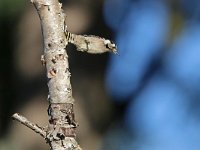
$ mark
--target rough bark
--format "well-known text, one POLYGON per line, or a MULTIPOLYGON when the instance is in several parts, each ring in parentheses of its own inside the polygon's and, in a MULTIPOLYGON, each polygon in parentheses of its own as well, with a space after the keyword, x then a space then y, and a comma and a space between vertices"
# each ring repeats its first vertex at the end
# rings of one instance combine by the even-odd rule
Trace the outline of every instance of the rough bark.
POLYGON ((44 53, 41 57, 42 64, 46 67, 48 83, 49 93, 48 97, 49 105, 48 111, 49 119, 49 123, 47 128, 43 128, 29 121, 24 117, 16 113, 12 117, 37 133, 38 133, 49 143, 51 150, 82 150, 76 141, 76 132, 77 124, 75 120, 73 107, 74 105, 74 100, 72 96, 72 90, 70 80, 71 73, 70 75, 69 69, 68 56, 66 52, 66 47, 69 42, 75 45, 79 51, 87 52, 93 54, 97 54, 106 52, 110 52, 117 53, 117 49, 115 44, 110 40, 95 36, 80 35, 76 35, 71 33, 67 31, 65 23, 65 15, 62 9, 62 4, 57 0, 32 0, 31 2, 33 3, 39 15, 40 19, 43 36, 44 49, 44 53))
POLYGON ((65 49, 68 43, 67 42, 66 37, 64 33, 65 29, 65 15, 62 9, 62 4, 55 0, 32 0, 33 3, 38 12, 40 18, 43 36, 44 44, 44 59, 46 67, 47 73, 49 93, 49 98, 48 96, 49 103, 48 114, 50 118, 49 121, 46 138, 52 150, 62 150, 66 149, 69 150, 80 149, 75 139, 76 133, 75 135, 75 130, 77 126, 74 119, 74 115, 73 106, 74 100, 72 96, 72 90, 70 80, 70 74, 69 69, 68 56, 65 49))
POLYGON ((64 32, 65 30, 65 15, 62 9, 62 4, 57 1, 59 0, 31 0, 37 10, 40 18, 42 31, 43 35, 44 49, 44 54, 41 58, 42 62, 46 67, 48 81, 49 95, 48 97, 49 103, 48 113, 49 117, 49 123, 47 129, 43 129, 32 123, 25 118, 16 114, 13 115, 13 118, 19 121, 23 124, 32 129, 36 132, 43 136, 49 144, 52 150, 80 150, 80 148, 76 141, 76 136, 75 132, 77 125, 75 121, 73 107, 74 100, 72 96, 72 90, 70 80, 70 74, 69 69, 68 56, 66 52, 66 47, 68 43, 64 32))

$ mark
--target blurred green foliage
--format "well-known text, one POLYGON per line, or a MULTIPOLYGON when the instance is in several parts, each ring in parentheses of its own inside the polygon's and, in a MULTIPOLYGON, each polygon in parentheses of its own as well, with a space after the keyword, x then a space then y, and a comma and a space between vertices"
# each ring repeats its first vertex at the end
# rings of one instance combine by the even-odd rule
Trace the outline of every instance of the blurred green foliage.
POLYGON ((25 2, 25 0, 0 0, 0 15, 1 19, 3 17, 9 17, 14 15, 14 16, 21 12, 24 8, 25 2))
MULTIPOLYGON (((9 126, 10 117, 7 117, 12 115, 12 111, 13 107, 12 103, 15 98, 15 92, 14 88, 13 77, 12 75, 14 70, 13 69, 13 55, 15 43, 14 36, 16 34, 16 30, 19 19, 26 7, 25 8, 26 1, 24 0, 0 0, 0 65, 1 69, 0 76, 0 97, 1 101, 0 106, 0 137, 6 134, 7 130, 9 126)), ((0 144, 1 145, 1 141, 0 144)))

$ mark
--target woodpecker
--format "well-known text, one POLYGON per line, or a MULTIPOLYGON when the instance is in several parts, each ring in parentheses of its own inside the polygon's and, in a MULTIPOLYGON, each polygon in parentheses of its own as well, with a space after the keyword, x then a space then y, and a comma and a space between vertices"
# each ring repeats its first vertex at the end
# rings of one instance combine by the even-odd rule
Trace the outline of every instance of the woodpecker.
POLYGON ((117 54, 117 48, 115 44, 111 41, 107 39, 102 38, 97 36, 89 35, 79 35, 73 34, 68 31, 65 31, 66 38, 68 42, 74 44, 76 47, 78 51, 87 52, 93 54, 98 54, 106 52, 112 52, 116 54, 117 54))

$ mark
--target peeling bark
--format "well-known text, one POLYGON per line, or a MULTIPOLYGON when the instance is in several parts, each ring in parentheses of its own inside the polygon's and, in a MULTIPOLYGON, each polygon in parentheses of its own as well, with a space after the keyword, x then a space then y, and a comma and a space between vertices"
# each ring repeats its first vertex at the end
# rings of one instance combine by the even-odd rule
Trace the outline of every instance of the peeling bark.
POLYGON ((48 107, 49 123, 47 129, 43 129, 34 124, 29 121, 24 117, 20 117, 16 114, 13 115, 13 118, 19 121, 35 131, 35 130, 43 136, 49 144, 52 150, 82 150, 79 146, 76 141, 76 132, 77 123, 75 122, 73 106, 74 100, 72 96, 72 90, 70 80, 71 73, 70 75, 69 69, 68 56, 66 52, 66 47, 68 43, 64 32, 65 30, 65 15, 62 9, 62 4, 57 1, 59 0, 31 0, 37 10, 40 18, 42 31, 43 35, 44 49, 44 54, 41 58, 42 63, 46 66, 47 75, 49 92, 48 101, 49 99, 49 109, 48 107))
POLYGON ((79 51, 84 51, 89 53, 96 54, 106 52, 112 52, 117 53, 116 45, 109 40, 95 36, 80 35, 76 35, 71 33, 66 30, 65 14, 63 12, 62 8, 62 4, 57 0, 32 0, 31 2, 33 3, 37 11, 40 18, 41 25, 43 36, 44 49, 44 53, 41 57, 41 62, 46 68, 48 83, 49 93, 48 98, 49 104, 48 111, 49 119, 49 123, 47 128, 43 128, 29 121, 24 117, 18 114, 14 114, 12 117, 26 126, 38 133, 49 143, 51 150, 82 150, 76 141, 76 132, 77 124, 75 120, 74 109, 74 100, 72 96, 72 89, 70 81, 71 74, 69 70, 68 56, 66 52, 66 47, 69 42, 75 45, 79 51))
POLYGON ((70 80, 71 73, 70 75, 69 69, 68 56, 65 49, 68 43, 64 32, 65 30, 65 15, 62 9, 62 4, 55 0, 32 0, 33 3, 38 12, 40 18, 43 36, 44 44, 44 60, 46 65, 47 75, 48 81, 49 95, 48 99, 50 104, 48 109, 49 121, 46 137, 47 142, 49 143, 52 150, 62 150, 66 149, 68 150, 81 149, 77 143, 75 139, 76 136, 75 131, 77 126, 75 121, 73 107, 74 100, 72 96, 72 90, 70 80))

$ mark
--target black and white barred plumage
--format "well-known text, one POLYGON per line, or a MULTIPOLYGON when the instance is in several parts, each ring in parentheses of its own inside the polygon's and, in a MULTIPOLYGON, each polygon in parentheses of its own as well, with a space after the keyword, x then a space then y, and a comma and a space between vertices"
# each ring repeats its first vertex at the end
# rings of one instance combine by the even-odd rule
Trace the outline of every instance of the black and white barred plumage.
POLYGON ((74 44, 77 48, 77 50, 84 52, 86 52, 94 54, 100 53, 109 52, 117 53, 117 49, 115 44, 109 40, 107 39, 102 38, 97 36, 89 35, 79 35, 73 34, 67 31, 65 31, 66 38, 68 42, 74 44))

